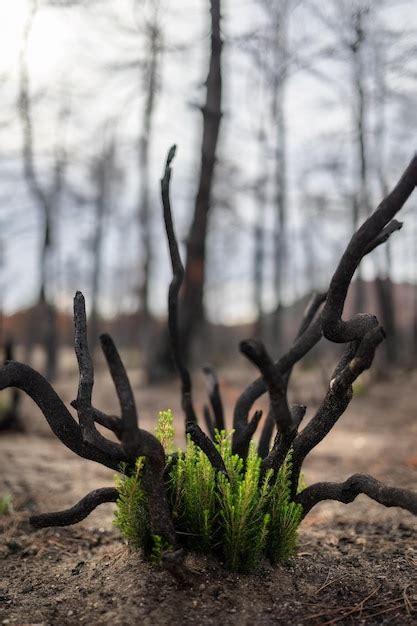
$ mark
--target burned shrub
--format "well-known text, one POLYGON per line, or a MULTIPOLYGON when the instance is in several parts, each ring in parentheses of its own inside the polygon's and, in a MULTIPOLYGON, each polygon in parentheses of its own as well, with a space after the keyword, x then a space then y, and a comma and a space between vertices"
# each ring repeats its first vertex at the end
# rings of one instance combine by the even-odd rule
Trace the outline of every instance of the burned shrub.
POLYGON ((80 374, 77 398, 72 404, 78 415, 77 422, 47 381, 27 365, 10 361, 0 371, 0 388, 16 387, 26 392, 39 406, 56 436, 76 454, 118 471, 124 469, 116 487, 94 490, 69 510, 32 516, 29 521, 37 528, 78 523, 102 502, 118 502, 116 523, 133 545, 141 547, 182 582, 186 576, 182 546, 219 553, 231 569, 251 569, 263 553, 274 562, 286 558, 294 551, 297 525, 317 503, 329 499, 349 503, 362 493, 388 507, 397 506, 417 515, 417 494, 408 490, 384 485, 371 476, 355 474, 342 483, 323 482, 299 489, 301 468, 306 457, 330 431, 350 403, 353 383, 372 363, 376 349, 384 338, 384 332, 375 316, 361 313, 344 322, 342 316, 347 292, 354 273, 362 259, 403 226, 394 219, 417 185, 417 157, 413 158, 394 189, 352 237, 331 280, 327 294, 315 295, 306 310, 293 347, 274 362, 261 341, 251 340, 241 342, 240 349, 262 375, 243 391, 235 405, 232 435, 226 435, 223 405, 215 372, 206 368, 211 409, 205 408, 204 415, 209 437, 199 427, 192 399, 191 379, 180 349, 178 334, 178 297, 184 273, 173 226, 169 195, 171 164, 176 150, 171 148, 161 185, 165 224, 173 272, 168 301, 168 323, 173 355, 181 382, 182 407, 186 417, 187 451, 174 454, 169 448, 172 437, 164 415, 157 437, 139 427, 135 399, 121 358, 109 335, 101 336, 101 344, 120 403, 120 418, 105 414, 92 406, 93 366, 88 347, 84 298, 78 291, 74 300, 75 348, 80 374), (322 336, 336 343, 347 344, 346 350, 336 367, 321 405, 307 426, 299 430, 306 407, 287 403, 287 389, 292 367, 317 344, 322 336), (259 410, 250 415, 254 402, 268 391, 270 407, 256 453, 252 439, 261 417, 259 410), (110 430, 118 437, 119 443, 108 440, 96 429, 96 423, 110 430))

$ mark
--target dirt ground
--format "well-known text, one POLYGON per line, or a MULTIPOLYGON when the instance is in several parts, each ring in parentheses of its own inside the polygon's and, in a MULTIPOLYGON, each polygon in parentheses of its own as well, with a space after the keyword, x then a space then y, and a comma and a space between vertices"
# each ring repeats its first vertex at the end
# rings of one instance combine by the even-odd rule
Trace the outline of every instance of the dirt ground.
MULTIPOLYGON (((12 494, 14 513, 0 518, 0 624, 256 624, 417 624, 417 520, 407 512, 385 508, 362 496, 348 506, 337 503, 324 503, 314 509, 301 526, 298 556, 284 566, 273 568, 265 562, 253 576, 227 573, 219 562, 189 554, 187 563, 195 575, 192 587, 179 590, 168 573, 149 566, 137 553, 130 553, 111 524, 113 505, 103 505, 81 524, 68 528, 33 531, 26 520, 30 513, 67 508, 93 488, 111 485, 112 471, 79 458, 53 439, 38 408, 26 398, 23 404, 27 433, 0 435, 0 495, 12 494)), ((327 439, 318 446, 304 467, 308 484, 320 480, 341 480, 356 472, 367 472, 390 484, 416 489, 417 463, 416 372, 398 373, 388 381, 362 382, 349 409, 327 439)), ((159 409, 171 407, 181 424, 177 383, 158 388, 146 389, 138 372, 132 375, 143 425, 149 427, 159 409)), ((292 388, 293 399, 308 404, 310 416, 324 390, 321 372, 297 371, 292 388)), ((250 369, 222 372, 224 400, 229 412, 241 388, 254 376, 250 369)), ((95 403, 108 411, 117 410, 109 377, 99 370, 96 380, 100 393, 95 403)), ((69 366, 56 387, 67 403, 75 396, 76 374, 69 366)), ((197 405, 202 401, 202 381, 197 379, 197 405)))

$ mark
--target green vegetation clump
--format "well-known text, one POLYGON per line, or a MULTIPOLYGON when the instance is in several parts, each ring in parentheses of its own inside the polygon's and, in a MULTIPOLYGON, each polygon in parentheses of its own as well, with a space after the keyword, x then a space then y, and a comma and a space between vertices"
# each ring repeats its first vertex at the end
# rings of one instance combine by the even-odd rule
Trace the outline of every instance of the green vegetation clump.
POLYGON ((121 468, 121 474, 115 476, 115 485, 119 493, 116 510, 115 511, 114 524, 120 531, 123 536, 133 548, 138 549, 147 546, 150 540, 149 523, 145 497, 141 484, 141 474, 144 464, 144 457, 139 457, 136 461, 134 473, 128 476, 126 474, 126 468, 123 464, 121 468))
MULTIPOLYGON (((166 451, 171 466, 167 485, 175 527, 181 542, 190 550, 219 556, 231 571, 250 572, 255 568, 262 556, 268 557, 273 564, 285 561, 295 553, 297 542, 297 532, 302 516, 302 507, 291 500, 290 491, 290 479, 292 468, 291 451, 278 473, 268 470, 263 476, 261 470, 261 460, 252 442, 246 462, 231 451, 231 435, 224 432, 216 433, 216 446, 222 457, 227 471, 227 477, 214 469, 207 457, 188 437, 185 451, 180 450, 173 457, 174 443, 173 419, 171 411, 164 411, 160 413, 156 435, 166 451)), ((143 548, 154 562, 159 560, 163 548, 160 544, 160 538, 151 536, 145 498, 141 483, 141 473, 145 459, 138 458, 134 475, 126 476, 124 467, 115 480, 119 495, 114 522, 133 549, 143 548)))
POLYGON ((0 515, 9 515, 13 513, 12 497, 10 494, 6 494, 0 497, 0 515))

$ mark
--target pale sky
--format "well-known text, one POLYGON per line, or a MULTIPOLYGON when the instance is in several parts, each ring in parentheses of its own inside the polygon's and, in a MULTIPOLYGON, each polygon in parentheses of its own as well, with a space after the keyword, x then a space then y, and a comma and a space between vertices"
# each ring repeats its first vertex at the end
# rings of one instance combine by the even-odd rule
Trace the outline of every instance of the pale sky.
MULTIPOLYGON (((36 99, 34 106, 35 147, 41 176, 48 174, 48 154, 60 133, 70 155, 68 180, 89 196, 93 193, 86 166, 101 147, 104 131, 116 134, 119 141, 118 155, 125 175, 119 187, 114 215, 108 218, 102 291, 102 308, 109 313, 135 307, 136 268, 140 267, 138 248, 139 234, 131 227, 140 172, 136 170, 135 144, 143 99, 140 93, 139 73, 126 80, 126 73, 105 70, 105 66, 133 59, 142 48, 137 35, 122 35, 116 24, 116 16, 128 19, 129 0, 117 2, 94 2, 89 9, 46 7, 42 2, 33 27, 29 48, 31 90, 36 99), (68 118, 63 129, 56 120, 64 102, 68 108, 68 118), (115 16, 109 15, 108 7, 114 8, 115 16)), ((227 42, 224 49, 224 114, 220 150, 221 165, 227 173, 218 183, 209 250, 211 258, 207 289, 207 305, 211 319, 230 323, 249 318, 253 313, 251 301, 251 229, 256 215, 253 197, 247 189, 260 169, 255 141, 263 95, 246 55, 229 42, 260 23, 255 1, 228 0, 224 5, 223 29, 227 42), (223 206, 227 190, 232 207, 223 206)), ((153 271, 152 306, 157 314, 165 313, 167 287, 170 277, 159 199, 159 180, 167 150, 172 143, 179 144, 172 185, 173 206, 178 233, 182 241, 188 229, 198 172, 201 116, 195 105, 203 102, 208 56, 208 2, 201 0, 160 0, 165 8, 162 29, 170 52, 165 52, 161 91, 154 119, 151 190, 155 207, 153 243, 157 258, 153 271)), ((326 285, 337 254, 349 238, 349 208, 345 210, 337 188, 329 189, 328 178, 305 173, 311 162, 343 148, 343 141, 334 138, 348 132, 349 109, 332 85, 299 71, 290 77, 287 90, 290 208, 289 233, 292 255, 286 282, 287 302, 306 291, 303 237, 310 237, 318 256, 317 287, 326 285), (305 191, 319 191, 323 185, 334 212, 323 221, 311 207, 305 206, 305 191)), ((7 313, 31 303, 36 297, 39 242, 38 210, 22 179, 20 161, 21 133, 16 111, 18 58, 29 1, 0 2, 0 75, 2 82, 0 117, 1 150, 0 181, 0 225, 3 235, 5 266, 1 282, 4 286, 3 304, 7 313)), ((57 287, 60 305, 70 307, 71 291, 80 288, 88 295, 90 284, 89 237, 91 230, 90 206, 75 209, 67 197, 63 202, 59 219, 57 263, 65 270, 57 287), (65 277, 73 267, 72 278, 65 277)), ((391 184, 407 163, 417 145, 415 126, 409 128, 392 115, 388 121, 391 184)), ((417 226, 410 205, 405 227, 393 242, 394 275, 397 280, 416 280, 414 252, 417 226)), ((300 40, 308 34, 316 47, 326 39, 315 23, 306 18, 300 0, 289 31, 300 40)), ((386 12, 386 19, 399 30, 417 21, 411 2, 401 2, 386 12)), ((267 310, 274 306, 270 258, 265 267, 266 284, 264 303, 267 310)), ((342 91, 349 85, 342 68, 334 66, 334 78, 342 91)), ((264 226, 267 232, 271 229, 272 213, 270 209, 264 226)), ((366 274, 372 276, 374 261, 367 261, 366 274)))

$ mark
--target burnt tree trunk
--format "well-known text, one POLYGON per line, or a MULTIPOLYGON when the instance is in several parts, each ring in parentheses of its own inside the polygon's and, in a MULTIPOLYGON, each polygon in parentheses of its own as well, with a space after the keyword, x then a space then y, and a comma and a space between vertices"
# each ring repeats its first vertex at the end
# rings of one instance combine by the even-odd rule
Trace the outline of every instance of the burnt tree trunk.
POLYGON ((201 162, 200 175, 193 218, 187 241, 187 251, 184 283, 181 307, 182 312, 181 333, 182 347, 187 358, 190 353, 191 343, 197 329, 203 325, 204 321, 203 297, 204 291, 206 254, 206 242, 214 172, 219 131, 221 118, 222 88, 221 55, 222 51, 222 41, 220 25, 221 19, 221 0, 210 0, 211 18, 211 51, 209 71, 206 83, 206 102, 202 109, 203 119, 203 134, 201 152, 201 162))

